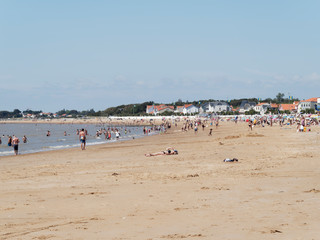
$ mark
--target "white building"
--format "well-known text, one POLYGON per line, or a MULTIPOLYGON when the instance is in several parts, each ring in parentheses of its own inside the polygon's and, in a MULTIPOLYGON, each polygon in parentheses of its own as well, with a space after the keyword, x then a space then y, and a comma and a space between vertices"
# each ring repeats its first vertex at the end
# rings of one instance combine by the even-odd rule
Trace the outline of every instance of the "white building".
POLYGON ((155 115, 160 114, 166 112, 174 112, 174 107, 170 105, 160 104, 162 105, 148 105, 146 109, 146 113, 148 114, 152 114, 155 115))
POLYGON ((239 113, 245 113, 246 111, 250 111, 251 109, 255 109, 253 108, 257 105, 256 104, 255 102, 250 102, 246 100, 243 100, 241 103, 239 111, 239 113))
POLYGON ((200 108, 200 112, 212 113, 223 112, 232 111, 232 109, 228 103, 224 102, 221 102, 218 101, 214 102, 210 102, 203 104, 200 108))
POLYGON ((199 108, 191 104, 187 104, 183 106, 177 106, 177 110, 176 108, 175 112, 184 114, 184 115, 188 114, 192 114, 197 113, 199 112, 199 108))
POLYGON ((299 102, 298 107, 298 113, 301 113, 301 111, 304 111, 308 109, 316 109, 316 107, 318 104, 318 102, 320 98, 309 98, 311 99, 304 100, 299 102))
POLYGON ((263 115, 267 112, 270 107, 270 104, 268 103, 260 103, 253 107, 254 110, 262 115, 263 115))

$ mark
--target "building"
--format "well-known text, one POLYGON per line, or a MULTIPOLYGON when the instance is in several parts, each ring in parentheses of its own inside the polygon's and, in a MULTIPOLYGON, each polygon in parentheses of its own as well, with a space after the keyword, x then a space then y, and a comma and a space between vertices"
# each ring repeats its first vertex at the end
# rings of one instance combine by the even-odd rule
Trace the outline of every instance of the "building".
POLYGON ((188 114, 192 114, 197 113, 199 112, 199 108, 191 104, 186 104, 183 106, 177 106, 176 110, 175 111, 175 112, 184 114, 184 115, 188 114))
POLYGON ((250 102, 247 100, 243 100, 240 105, 239 112, 240 113, 246 113, 244 112, 249 111, 253 109, 255 109, 253 108, 257 105, 256 104, 255 102, 250 102))
POLYGON ((269 109, 274 111, 277 110, 278 112, 279 108, 279 105, 274 103, 271 103, 269 109))
POLYGON ((235 113, 235 112, 239 112, 240 108, 240 107, 235 108, 231 105, 230 104, 231 110, 231 111, 235 113))
POLYGON ((174 112, 174 106, 167 105, 163 104, 159 105, 147 105, 146 112, 147 114, 151 114, 155 115, 160 114, 166 112, 174 112))
POLYGON ((298 105, 296 104, 280 104, 279 107, 279 111, 289 111, 291 113, 296 113, 297 111, 298 105))
POLYGON ((254 110, 262 115, 263 115, 267 112, 271 105, 268 103, 260 103, 253 107, 254 110))
POLYGON ((299 102, 297 111, 299 112, 297 113, 301 113, 303 111, 307 111, 305 110, 312 109, 317 110, 318 106, 320 105, 319 100, 320 98, 309 98, 311 99, 304 100, 299 102))
POLYGON ((254 110, 262 115, 263 115, 269 111, 271 110, 272 111, 277 111, 279 107, 279 105, 278 104, 270 103, 258 103, 257 105, 253 107, 254 110))
POLYGON ((200 108, 200 112, 212 113, 225 112, 232 111, 232 109, 228 103, 224 102, 217 101, 215 102, 210 102, 202 104, 200 108))

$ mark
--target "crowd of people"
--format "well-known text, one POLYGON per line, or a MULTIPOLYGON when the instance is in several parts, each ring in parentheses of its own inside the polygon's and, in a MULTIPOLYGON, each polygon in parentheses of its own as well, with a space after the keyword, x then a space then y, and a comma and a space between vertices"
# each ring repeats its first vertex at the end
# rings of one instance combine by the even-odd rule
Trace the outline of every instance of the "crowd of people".
MULTIPOLYGON (((237 116, 233 117, 224 117, 216 116, 210 119, 208 118, 204 119, 188 118, 182 119, 180 126, 182 132, 193 130, 196 135, 200 130, 205 131, 206 127, 209 129, 208 136, 213 136, 214 125, 217 130, 220 126, 220 122, 228 121, 232 121, 236 124, 239 122, 247 122, 250 132, 256 127, 264 127, 268 126, 270 127, 277 125, 281 127, 288 126, 296 126, 297 132, 302 132, 311 131, 311 125, 319 125, 319 122, 317 118, 313 118, 300 115, 292 116, 284 116, 280 115, 274 116, 269 116, 263 116, 241 117, 237 116)), ((106 128, 99 128, 92 137, 99 138, 103 136, 105 140, 110 140, 113 138, 117 140, 121 138, 121 136, 131 133, 131 129, 124 127, 110 127, 106 128)), ((163 120, 161 124, 148 126, 144 126, 142 130, 144 135, 148 135, 152 132, 165 133, 170 129, 172 125, 176 127, 179 125, 176 123, 181 121, 180 119, 176 120, 163 120)), ((18 137, 14 135, 10 136, 11 135, 5 136, 3 135, 0 139, 0 145, 6 136, 8 140, 7 145, 13 148, 15 155, 18 155, 19 145, 20 141, 18 137)), ((88 134, 88 132, 85 128, 75 130, 77 135, 79 136, 80 146, 82 150, 85 150, 88 134)), ((177 154, 178 152, 172 148, 168 148, 164 151, 146 154, 146 156, 169 155, 177 154)), ((28 142, 28 138, 24 135, 22 139, 23 144, 28 142)), ((46 133, 47 138, 51 136, 50 129, 46 133)), ((69 136, 65 130, 63 134, 65 136, 69 136)))
MULTIPOLYGON (((18 155, 18 151, 20 140, 19 138, 14 135, 10 136, 11 135, 7 135, 7 140, 8 138, 7 145, 9 147, 13 147, 14 153, 16 155, 18 155)), ((27 143, 27 137, 24 135, 22 139, 23 144, 24 143, 27 143)), ((2 139, 6 137, 5 135, 2 135, 2 137, 0 137, 0 144, 2 144, 2 139)))
POLYGON ((307 117, 299 115, 297 116, 284 117, 280 115, 275 118, 272 116, 255 117, 251 119, 246 119, 246 122, 248 122, 248 126, 251 131, 252 131, 254 127, 260 126, 263 127, 268 126, 272 127, 275 123, 281 127, 288 126, 296 126, 297 132, 302 132, 311 131, 311 126, 314 125, 319 125, 319 121, 315 118, 307 117))

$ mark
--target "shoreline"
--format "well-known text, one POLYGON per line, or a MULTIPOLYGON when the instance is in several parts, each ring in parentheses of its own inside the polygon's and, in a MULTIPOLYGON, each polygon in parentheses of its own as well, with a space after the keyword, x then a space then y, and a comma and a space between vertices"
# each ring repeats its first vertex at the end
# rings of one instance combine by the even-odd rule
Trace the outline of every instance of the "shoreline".
MULTIPOLYGON (((161 132, 159 131, 154 130, 147 134, 140 133, 139 135, 134 135, 134 137, 126 136, 127 135, 122 136, 117 140, 115 137, 109 140, 103 140, 103 137, 96 140, 96 138, 91 135, 86 144, 86 147, 90 147, 94 146, 110 144, 118 142, 129 141, 142 138, 150 137, 152 136, 161 134, 161 132)), ((21 150, 20 146, 27 147, 24 143, 20 142, 19 147, 19 154, 17 155, 26 155, 31 154, 48 152, 64 150, 81 148, 80 147, 80 142, 78 141, 72 143, 68 142, 66 145, 64 142, 60 141, 62 143, 59 145, 55 145, 45 146, 41 148, 28 150, 25 149, 23 150, 28 152, 22 152, 21 154, 21 150)), ((1 151, 0 154, 0 159, 5 157, 9 157, 14 155, 13 146, 9 147, 8 148, 4 142, 2 147, 1 145, 1 149, 3 146, 3 150, 7 149, 7 151, 4 151, 4 156, 1 151), (9 154, 7 153, 10 152, 9 154)), ((142 126, 132 126, 123 125, 129 127, 137 127, 141 128, 141 133, 142 131, 142 126)))
MULTIPOLYGON (((122 125, 135 126, 144 126, 159 125, 163 123, 163 118, 166 121, 171 121, 173 117, 166 117, 146 116, 142 116, 140 117, 96 117, 84 119, 70 118, 48 119, 17 119, 13 120, 13 119, 7 120, 9 119, 5 119, 0 120, 0 124, 4 124, 11 123, 16 124, 20 123, 41 124, 45 123, 46 124, 106 124, 124 126, 122 125)), ((195 117, 190 117, 191 120, 195 117)))

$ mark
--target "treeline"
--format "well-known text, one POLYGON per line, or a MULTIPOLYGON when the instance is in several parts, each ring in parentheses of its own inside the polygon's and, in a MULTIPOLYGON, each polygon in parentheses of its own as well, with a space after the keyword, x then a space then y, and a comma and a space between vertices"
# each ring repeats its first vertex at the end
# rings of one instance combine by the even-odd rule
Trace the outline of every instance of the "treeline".
POLYGON ((85 116, 95 116, 96 112, 95 113, 94 109, 86 110, 82 111, 72 110, 68 110, 65 109, 61 110, 55 113, 59 116, 65 116, 65 115, 74 117, 85 116))
POLYGON ((22 116, 21 111, 17 109, 16 108, 13 112, 7 111, 0 111, 0 118, 21 118, 22 116))
POLYGON ((235 108, 239 107, 240 106, 242 101, 246 100, 250 102, 255 102, 256 104, 260 102, 274 103, 279 104, 290 104, 294 102, 295 101, 301 101, 297 98, 289 97, 289 96, 285 98, 285 94, 283 93, 278 93, 275 98, 257 99, 259 98, 244 98, 240 99, 224 100, 217 100, 211 99, 205 100, 191 101, 193 102, 185 101, 185 102, 180 99, 174 103, 171 104, 177 106, 182 106, 186 104, 192 104, 199 107, 201 105, 208 102, 213 102, 218 101, 227 102, 235 108))
MULTIPOLYGON (((72 110, 68 110, 64 109, 57 112, 55 117, 71 117, 78 118, 76 117, 97 116, 136 116, 145 115, 146 111, 147 105, 158 105, 161 103, 156 103, 152 101, 148 101, 148 102, 132 104, 116 106, 117 107, 111 107, 101 111, 94 111, 94 109, 86 110, 82 111, 72 110)), ((300 100, 297 98, 285 98, 283 93, 278 93, 275 98, 257 99, 259 98, 247 98, 227 100, 227 102, 235 108, 239 107, 244 99, 245 100, 256 103, 260 102, 275 103, 279 104, 284 103, 292 103, 300 100)), ((37 118, 41 118, 54 117, 53 114, 48 115, 41 112, 43 111, 33 111, 29 109, 22 112, 16 108, 13 112, 5 111, 0 111, 0 118, 20 118, 23 116, 22 113, 25 115, 30 114, 37 118)), ((182 106, 186 104, 192 104, 198 107, 207 102, 222 101, 226 100, 216 100, 212 99, 204 100, 199 100, 190 102, 188 101, 183 101, 179 98, 176 102, 170 103, 166 103, 166 105, 172 105, 176 107, 178 106, 182 106)), ((173 115, 169 112, 161 115, 173 115)))

